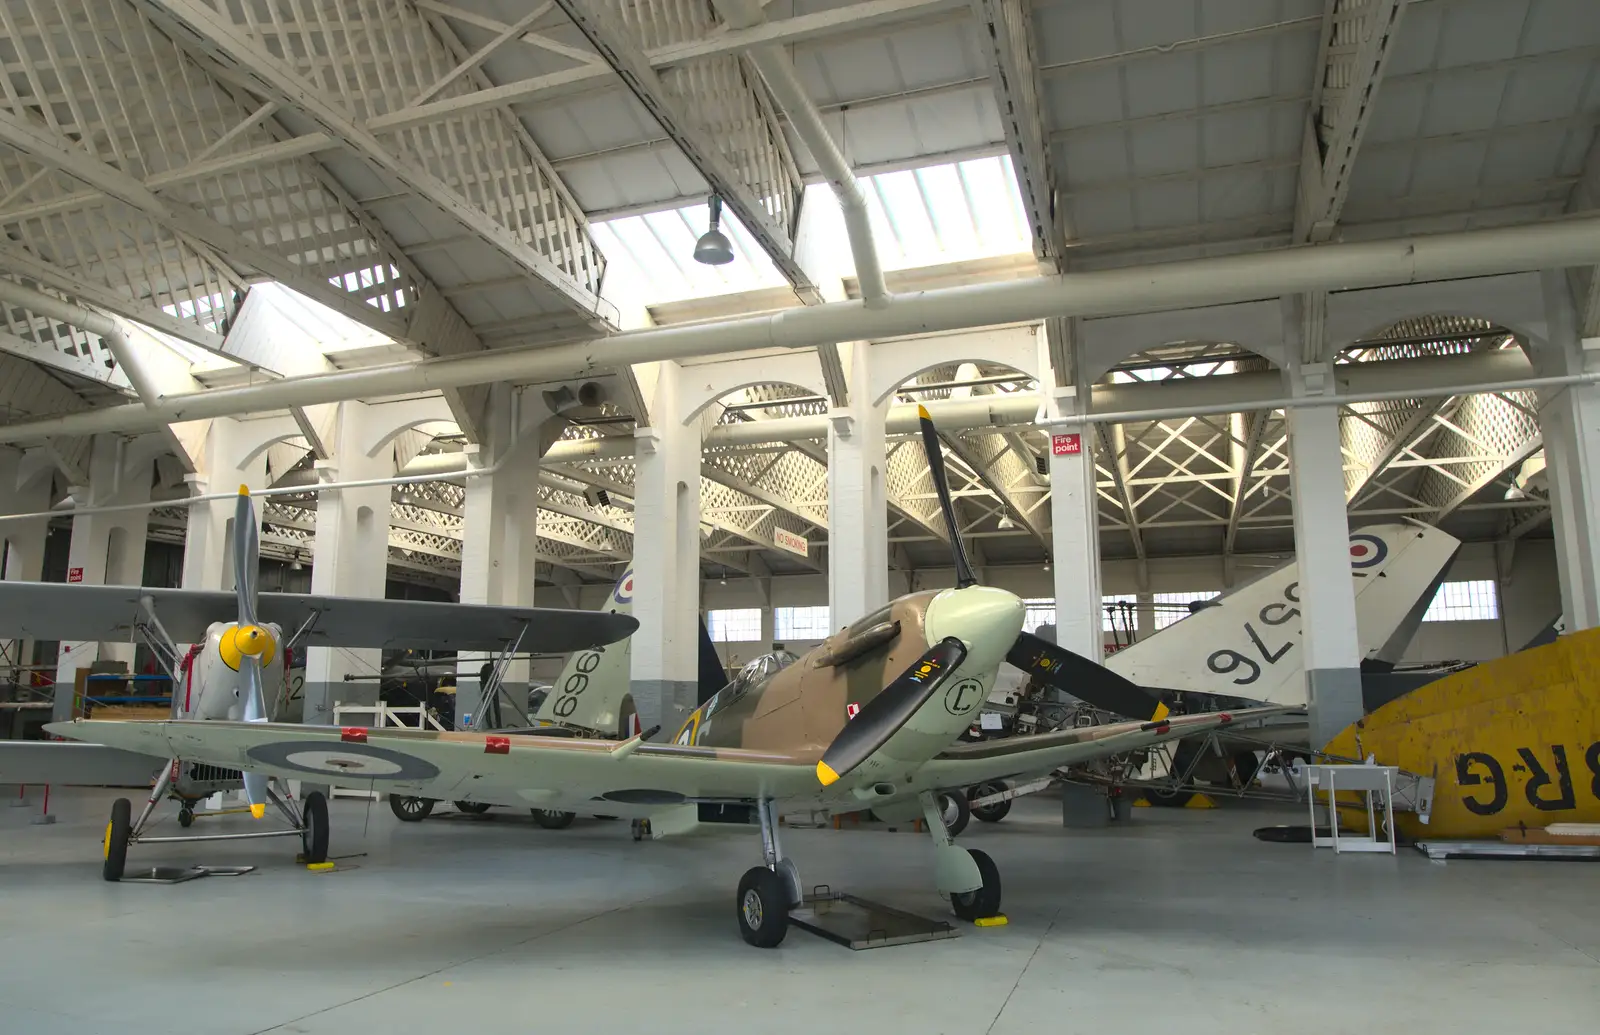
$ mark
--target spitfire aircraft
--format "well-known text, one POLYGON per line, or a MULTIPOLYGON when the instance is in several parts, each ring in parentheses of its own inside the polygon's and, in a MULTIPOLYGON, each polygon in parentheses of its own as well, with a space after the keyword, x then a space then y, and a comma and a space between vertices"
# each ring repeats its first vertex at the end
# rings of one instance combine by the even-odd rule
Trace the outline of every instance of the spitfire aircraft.
MULTIPOLYGON (((630 616, 596 612, 379 600, 258 592, 259 547, 254 511, 247 487, 241 486, 234 524, 233 557, 237 581, 235 593, 135 587, 0 582, 0 636, 46 640, 141 641, 149 647, 173 680, 172 718, 184 728, 237 723, 259 728, 270 728, 266 685, 282 686, 286 654, 305 645, 368 648, 409 647, 499 652, 497 671, 514 650, 549 651, 595 648, 628 636, 638 625, 630 616), (185 653, 177 644, 191 641, 195 645, 185 653)), ((205 756, 176 753, 148 739, 131 749, 152 763, 164 760, 143 809, 135 821, 128 798, 115 801, 106 834, 103 877, 115 881, 122 876, 130 843, 300 835, 306 862, 325 861, 328 843, 327 804, 321 792, 311 792, 298 802, 274 790, 268 780, 305 771, 219 765, 205 756), (148 837, 141 833, 158 804, 170 795, 179 802, 179 823, 187 829, 194 820, 194 804, 215 792, 242 788, 253 817, 261 819, 270 803, 290 829, 243 833, 148 837)), ((0 744, 0 777, 12 783, 77 783, 96 762, 82 745, 0 744)), ((340 767, 331 763, 316 771, 323 775, 338 775, 340 767)), ((135 720, 131 727, 166 725, 135 720)))
MULTIPOLYGON (((1194 733, 1279 714, 1281 707, 1170 717, 1160 699, 1096 664, 1022 631, 1024 607, 1017 595, 977 584, 958 534, 951 535, 956 587, 905 595, 853 623, 787 666, 749 680, 737 680, 694 712, 669 742, 647 743, 655 729, 620 741, 526 734, 322 727, 234 721, 137 723, 81 720, 49 727, 64 736, 147 753, 164 753, 276 776, 360 778, 402 794, 540 808, 595 808, 636 816, 687 802, 752 805, 760 821, 763 863, 744 873, 735 898, 737 922, 747 943, 770 948, 784 939, 790 910, 803 900, 798 871, 779 846, 778 801, 833 814, 870 809, 887 821, 925 818, 934 844, 935 885, 964 920, 992 916, 1001 906, 1000 872, 988 854, 952 845, 938 812, 937 792, 1120 753, 1194 733), (1143 716, 1132 721, 991 742, 958 744, 1008 655, 1021 659, 1073 694, 1115 712, 1143 716)), ((944 518, 952 533, 957 528, 936 429, 924 410, 921 434, 944 518)))

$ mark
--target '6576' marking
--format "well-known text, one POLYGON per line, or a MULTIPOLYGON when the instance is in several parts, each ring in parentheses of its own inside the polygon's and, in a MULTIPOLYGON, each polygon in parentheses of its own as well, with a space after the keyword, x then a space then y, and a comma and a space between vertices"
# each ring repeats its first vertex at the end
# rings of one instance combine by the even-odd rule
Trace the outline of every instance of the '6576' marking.
MULTIPOLYGON (((1575 809, 1577 797, 1567 749, 1563 744, 1548 747, 1550 765, 1548 769, 1540 752, 1523 746, 1516 749, 1517 760, 1510 765, 1511 772, 1526 772, 1528 777, 1521 790, 1528 804, 1541 811, 1561 811, 1575 809)), ((1486 752, 1465 752, 1455 759, 1456 783, 1465 790, 1461 801, 1468 811, 1481 816, 1496 815, 1507 806, 1511 793, 1506 766, 1495 756, 1486 752)), ((1589 774, 1588 793, 1594 799, 1600 802, 1600 740, 1589 745, 1582 758, 1589 774)))
POLYGON ((1294 642, 1293 637, 1272 647, 1283 635, 1274 628, 1283 625, 1300 615, 1297 581, 1284 588, 1284 602, 1275 601, 1262 607, 1255 618, 1263 625, 1259 630, 1253 621, 1244 622, 1243 631, 1253 647, 1252 651, 1229 648, 1216 650, 1207 658, 1207 666, 1214 673, 1226 675, 1245 670, 1231 681, 1238 685, 1250 685, 1262 676, 1262 664, 1250 655, 1257 654, 1267 666, 1274 665, 1292 649, 1294 642))

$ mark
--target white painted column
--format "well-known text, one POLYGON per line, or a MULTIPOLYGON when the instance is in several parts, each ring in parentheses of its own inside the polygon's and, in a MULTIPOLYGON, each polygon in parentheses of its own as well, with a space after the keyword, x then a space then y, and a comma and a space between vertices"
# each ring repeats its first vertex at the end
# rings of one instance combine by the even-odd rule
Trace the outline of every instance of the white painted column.
MULTIPOLYGON (((462 603, 533 607, 537 550, 539 443, 535 436, 515 434, 516 412, 509 390, 497 385, 485 421, 485 442, 467 447, 469 470, 501 465, 491 474, 466 479, 460 597, 462 603)), ((458 654, 456 713, 457 729, 469 725, 482 705, 481 670, 493 656, 473 651, 458 654)), ((511 662, 504 674, 504 683, 511 698, 525 708, 530 663, 523 660, 511 662)), ((521 721, 513 710, 501 709, 501 725, 521 721)))
POLYGON ((672 736, 695 705, 697 693, 700 526, 700 466, 703 428, 700 415, 686 425, 682 419, 682 369, 674 362, 654 364, 654 387, 648 392, 651 426, 636 428, 636 476, 633 615, 640 622, 632 643, 632 691, 642 726, 662 725, 661 739, 672 736))
MULTIPOLYGON (((1102 605, 1097 497, 1092 428, 1086 426, 1053 428, 1049 437, 1049 466, 1051 493, 1052 578, 1056 610, 1057 645, 1098 663, 1103 659, 1102 605)), ((1076 389, 1069 387, 1054 390, 1056 410, 1064 415, 1076 412, 1076 389)))
MULTIPOLYGON (((0 448, 0 514, 21 514, 47 511, 50 507, 53 469, 48 457, 40 451, 30 454, 17 449, 0 448)), ((4 554, 2 578, 8 581, 38 581, 42 579, 45 548, 48 535, 49 518, 31 518, 23 520, 0 522, 0 554, 4 554)), ((33 641, 0 640, 0 672, 9 672, 12 665, 31 663, 33 641)))
POLYGON ((1292 409, 1288 415, 1290 470, 1296 544, 1312 746, 1319 748, 1364 714, 1360 669, 1361 654, 1358 638, 1338 410, 1329 406, 1292 409))
MULTIPOLYGON (((74 515, 68 561, 68 583, 138 586, 142 582, 149 510, 136 509, 103 513, 85 513, 74 515)), ((116 435, 100 435, 92 443, 89 465, 89 485, 70 488, 75 506, 88 508, 147 503, 151 499, 156 444, 151 438, 132 440, 116 435)), ((57 691, 53 716, 57 722, 70 718, 75 674, 98 660, 125 662, 131 671, 135 653, 135 644, 62 641, 57 666, 57 691)))
MULTIPOLYGON (((389 485, 328 491, 318 495, 311 593, 381 599, 385 597, 391 492, 389 485)), ((371 704, 377 699, 378 685, 374 680, 344 682, 345 674, 372 675, 381 670, 381 650, 313 647, 307 650, 303 722, 315 724, 332 723, 335 702, 371 704)), ((345 402, 335 420, 337 442, 332 460, 316 462, 315 469, 321 482, 341 482, 390 477, 393 473, 393 457, 386 449, 371 457, 363 450, 365 403, 345 402)))
POLYGON ((828 545, 830 626, 839 629, 885 605, 889 599, 888 574, 888 530, 885 479, 886 453, 885 420, 888 400, 874 404, 868 368, 870 348, 861 342, 839 346, 849 375, 849 406, 831 410, 828 439, 829 539, 828 545))

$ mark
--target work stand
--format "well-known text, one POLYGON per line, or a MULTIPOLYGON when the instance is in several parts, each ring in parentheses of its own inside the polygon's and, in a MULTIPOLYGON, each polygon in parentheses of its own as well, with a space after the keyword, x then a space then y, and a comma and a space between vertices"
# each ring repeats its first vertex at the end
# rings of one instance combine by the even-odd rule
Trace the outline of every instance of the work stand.
POLYGON ((949 922, 929 919, 845 893, 833 892, 826 884, 815 888, 789 915, 790 923, 828 940, 855 950, 901 945, 959 937, 959 933, 949 922))

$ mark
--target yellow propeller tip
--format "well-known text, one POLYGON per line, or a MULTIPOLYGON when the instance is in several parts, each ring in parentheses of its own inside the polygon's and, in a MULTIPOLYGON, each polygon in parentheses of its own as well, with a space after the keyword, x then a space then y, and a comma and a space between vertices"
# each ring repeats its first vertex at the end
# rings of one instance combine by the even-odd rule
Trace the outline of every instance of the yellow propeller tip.
POLYGON ((1159 721, 1166 718, 1170 714, 1170 710, 1165 702, 1158 702, 1158 705, 1152 717, 1152 721, 1159 721))
POLYGON ((264 818, 265 812, 265 804, 258 803, 250 805, 250 811, 253 818, 258 819, 264 818))
POLYGON ((924 405, 918 404, 918 414, 920 419, 931 421, 931 415, 924 405))
POLYGON ((839 780, 839 774, 824 762, 819 761, 816 770, 817 776, 822 786, 826 787, 830 786, 839 780))
POLYGON ((250 491, 248 485, 244 484, 240 484, 238 492, 238 495, 247 497, 250 496, 250 491))

